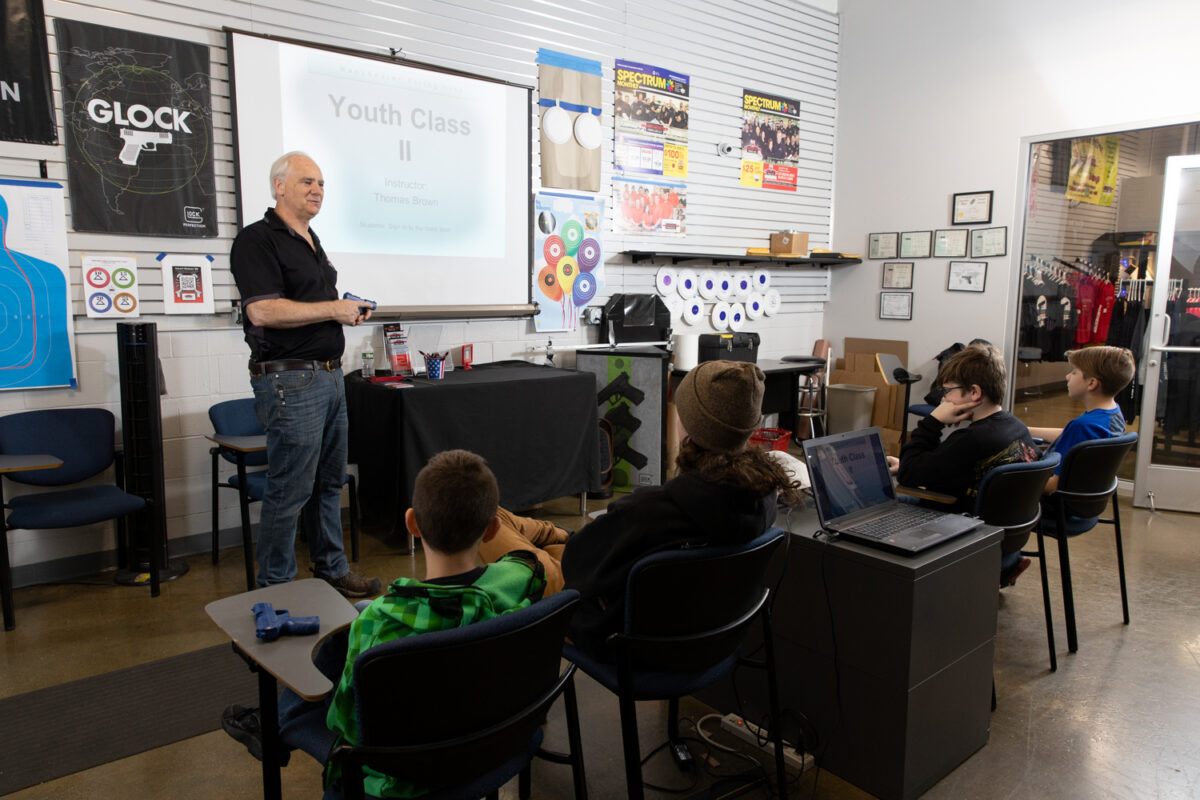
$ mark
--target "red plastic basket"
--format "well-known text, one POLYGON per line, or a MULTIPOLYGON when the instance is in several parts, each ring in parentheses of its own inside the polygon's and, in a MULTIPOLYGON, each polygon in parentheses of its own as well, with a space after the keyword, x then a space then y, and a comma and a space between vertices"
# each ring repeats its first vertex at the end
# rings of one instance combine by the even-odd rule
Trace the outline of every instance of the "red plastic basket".
POLYGON ((750 443, 765 450, 772 450, 787 451, 790 442, 791 431, 779 428, 763 428, 756 431, 750 436, 750 443))

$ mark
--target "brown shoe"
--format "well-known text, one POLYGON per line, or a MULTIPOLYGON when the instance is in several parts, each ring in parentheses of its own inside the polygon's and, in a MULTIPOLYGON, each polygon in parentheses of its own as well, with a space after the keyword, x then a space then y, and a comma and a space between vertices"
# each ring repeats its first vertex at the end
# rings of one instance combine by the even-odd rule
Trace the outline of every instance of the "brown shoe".
POLYGON ((1031 559, 1027 557, 1022 557, 1016 564, 1011 567, 1001 575, 1000 588, 1004 588, 1015 585, 1017 579, 1031 564, 1031 559))
POLYGON ((336 578, 322 575, 318 576, 336 589, 344 596, 350 598, 361 598, 373 596, 380 594, 382 590, 381 581, 377 578, 367 578, 349 570, 347 573, 336 578))

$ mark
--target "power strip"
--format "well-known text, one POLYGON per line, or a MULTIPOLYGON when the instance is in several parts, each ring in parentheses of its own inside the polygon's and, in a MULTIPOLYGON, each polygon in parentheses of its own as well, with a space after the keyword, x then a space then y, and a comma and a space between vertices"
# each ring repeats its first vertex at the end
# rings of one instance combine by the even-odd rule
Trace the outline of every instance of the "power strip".
MULTIPOLYGON (((747 721, 735 714, 729 713, 722 718, 721 726, 723 730, 727 731, 746 742, 761 749, 774 759, 774 747, 767 730, 747 721)), ((805 769, 806 763, 802 755, 796 752, 794 748, 784 740, 783 749, 785 762, 790 766, 801 772, 805 769)), ((813 766, 814 761, 808 760, 806 766, 813 766)))

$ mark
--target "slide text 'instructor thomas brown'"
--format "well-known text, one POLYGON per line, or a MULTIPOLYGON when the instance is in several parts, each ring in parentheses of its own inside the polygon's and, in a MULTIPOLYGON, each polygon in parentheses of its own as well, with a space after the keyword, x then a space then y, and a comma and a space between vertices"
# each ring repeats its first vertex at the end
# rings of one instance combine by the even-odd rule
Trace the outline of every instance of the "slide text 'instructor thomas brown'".
POLYGON ((256 555, 259 587, 290 581, 296 574, 294 542, 297 521, 303 511, 314 573, 349 597, 364 597, 380 593, 381 582, 351 572, 343 550, 340 498, 346 474, 348 429, 341 360, 344 349, 343 325, 357 325, 370 317, 369 303, 337 299, 337 274, 309 223, 320 211, 324 193, 323 175, 314 161, 301 152, 290 152, 278 158, 269 171, 275 206, 238 234, 231 249, 231 268, 243 303, 245 337, 251 351, 250 372, 258 417, 266 431, 268 464, 256 555))

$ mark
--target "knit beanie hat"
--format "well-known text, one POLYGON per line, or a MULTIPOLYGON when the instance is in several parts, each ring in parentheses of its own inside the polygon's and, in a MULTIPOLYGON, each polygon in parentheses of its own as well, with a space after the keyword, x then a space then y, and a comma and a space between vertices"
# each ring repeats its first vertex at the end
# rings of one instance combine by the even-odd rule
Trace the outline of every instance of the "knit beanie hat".
POLYGON ((674 400, 678 415, 690 438, 705 449, 720 452, 736 452, 741 450, 760 422, 762 401, 764 390, 764 373, 755 365, 747 362, 707 361, 690 370, 676 390, 674 400))

